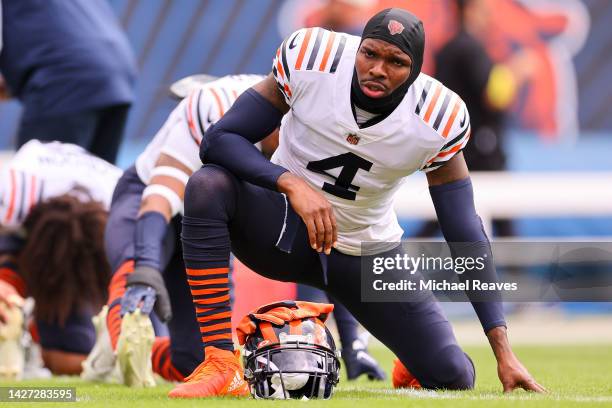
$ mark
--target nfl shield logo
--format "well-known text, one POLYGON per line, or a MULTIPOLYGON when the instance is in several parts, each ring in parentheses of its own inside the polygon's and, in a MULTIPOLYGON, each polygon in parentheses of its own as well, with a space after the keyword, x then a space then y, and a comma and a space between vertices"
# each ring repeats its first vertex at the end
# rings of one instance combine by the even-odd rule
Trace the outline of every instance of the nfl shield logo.
POLYGON ((395 20, 390 20, 388 24, 388 29, 391 35, 401 34, 404 29, 404 27, 402 24, 395 20))
POLYGON ((348 134, 346 138, 347 142, 348 142, 353 145, 357 145, 359 143, 360 137, 355 134, 348 134))

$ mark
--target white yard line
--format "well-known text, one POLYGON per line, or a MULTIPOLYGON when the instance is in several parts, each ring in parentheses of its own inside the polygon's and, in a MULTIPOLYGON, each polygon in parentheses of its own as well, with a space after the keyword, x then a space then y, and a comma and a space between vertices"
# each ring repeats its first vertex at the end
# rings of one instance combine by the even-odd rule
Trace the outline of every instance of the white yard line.
POLYGON ((338 391, 345 392, 368 393, 377 395, 396 396, 402 396, 423 399, 446 399, 451 400, 456 399, 480 401, 487 400, 512 400, 516 401, 533 400, 560 401, 585 402, 612 402, 612 396, 569 396, 553 395, 531 394, 511 394, 507 395, 499 394, 481 394, 479 395, 443 392, 439 392, 426 390, 402 389, 367 389, 351 386, 353 387, 343 387, 338 391))

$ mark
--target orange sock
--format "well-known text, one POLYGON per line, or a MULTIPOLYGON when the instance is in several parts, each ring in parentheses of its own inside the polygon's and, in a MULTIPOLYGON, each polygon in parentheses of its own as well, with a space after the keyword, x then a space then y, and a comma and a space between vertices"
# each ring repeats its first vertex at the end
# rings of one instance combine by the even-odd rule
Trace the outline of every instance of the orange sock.
POLYGON ((186 269, 188 281, 192 296, 204 347, 213 346, 222 349, 233 351, 233 344, 231 328, 231 312, 229 290, 229 268, 224 268, 202 269, 186 269))
POLYGON ((113 350, 115 350, 121 329, 121 318, 120 314, 121 304, 120 306, 121 299, 125 292, 125 285, 128 275, 134 271, 134 263, 131 259, 122 264, 113 276, 109 286, 109 299, 107 303, 108 308, 107 321, 107 326, 110 337, 113 350))

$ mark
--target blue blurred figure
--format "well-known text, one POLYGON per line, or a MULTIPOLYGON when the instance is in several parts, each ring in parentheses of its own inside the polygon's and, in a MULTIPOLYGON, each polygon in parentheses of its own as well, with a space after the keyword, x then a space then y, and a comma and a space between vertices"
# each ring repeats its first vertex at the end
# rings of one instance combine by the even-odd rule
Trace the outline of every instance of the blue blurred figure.
POLYGON ((3 0, 2 5, 2 38, 3 46, 0 56, 0 70, 6 82, 7 92, 20 100, 24 108, 17 136, 17 147, 34 138, 41 140, 57 140, 77 144, 109 162, 115 161, 124 130, 129 109, 134 98, 134 84, 136 76, 136 66, 130 45, 107 0, 3 0))

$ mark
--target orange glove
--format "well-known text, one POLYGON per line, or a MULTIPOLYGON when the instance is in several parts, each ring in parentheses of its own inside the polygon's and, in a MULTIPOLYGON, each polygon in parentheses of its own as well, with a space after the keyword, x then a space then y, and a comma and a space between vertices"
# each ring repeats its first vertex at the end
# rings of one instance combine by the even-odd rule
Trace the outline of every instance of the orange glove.
POLYGON ((244 344, 248 335, 255 333, 258 322, 265 321, 277 326, 281 326, 291 321, 315 317, 325 322, 329 315, 333 310, 334 306, 331 304, 297 301, 282 301, 261 306, 250 313, 241 320, 236 330, 239 342, 242 346, 244 344))

